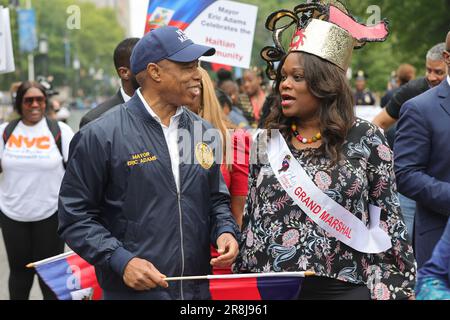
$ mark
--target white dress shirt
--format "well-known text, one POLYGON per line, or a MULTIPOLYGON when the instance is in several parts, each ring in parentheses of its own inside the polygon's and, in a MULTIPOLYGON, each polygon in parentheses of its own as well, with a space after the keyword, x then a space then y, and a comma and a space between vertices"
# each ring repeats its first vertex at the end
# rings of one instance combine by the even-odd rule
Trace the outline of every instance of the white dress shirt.
POLYGON ((448 75, 447 78, 448 83, 450 86, 450 75, 448 75))
POLYGON ((125 103, 129 101, 131 98, 131 97, 127 95, 123 88, 121 86, 120 90, 122 97, 125 103))
POLYGON ((171 117, 170 122, 168 127, 162 124, 161 120, 147 103, 143 97, 139 88, 136 92, 147 110, 154 119, 161 125, 169 151, 171 161, 171 165, 173 174, 176 184, 178 193, 180 189, 179 174, 179 166, 180 158, 179 160, 178 136, 178 126, 180 117, 183 112, 183 107, 178 107, 175 115, 171 117))

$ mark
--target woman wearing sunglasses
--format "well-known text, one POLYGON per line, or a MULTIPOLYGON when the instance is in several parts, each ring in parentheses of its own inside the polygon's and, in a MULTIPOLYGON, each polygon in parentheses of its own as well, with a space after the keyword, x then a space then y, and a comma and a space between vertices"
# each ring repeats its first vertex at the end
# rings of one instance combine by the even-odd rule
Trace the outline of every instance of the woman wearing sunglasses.
MULTIPOLYGON (((38 83, 26 81, 18 89, 14 106, 21 118, 16 121, 0 125, 0 155, 2 176, 0 180, 0 221, 10 269, 9 284, 10 299, 15 299, 23 300, 28 299, 34 278, 34 270, 25 268, 26 264, 56 255, 63 252, 64 244, 57 234, 58 221, 57 216, 57 200, 59 188, 65 171, 63 162, 67 161, 69 144, 73 136, 71 128, 64 123, 52 121, 45 118, 45 113, 47 97, 44 87, 38 83)), ((39 280, 44 299, 55 299, 54 295, 46 285, 39 280)))

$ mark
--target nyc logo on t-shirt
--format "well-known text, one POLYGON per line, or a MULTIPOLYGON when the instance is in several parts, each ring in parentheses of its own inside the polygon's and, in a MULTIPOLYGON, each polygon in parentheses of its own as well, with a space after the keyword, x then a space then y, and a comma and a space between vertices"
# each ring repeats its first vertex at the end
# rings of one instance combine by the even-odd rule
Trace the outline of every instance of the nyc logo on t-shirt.
POLYGON ((36 148, 42 150, 46 150, 50 149, 50 137, 48 136, 44 136, 31 138, 24 136, 20 135, 16 136, 17 135, 12 134, 8 140, 7 145, 10 148, 18 148, 20 149, 24 147, 28 149, 36 148))

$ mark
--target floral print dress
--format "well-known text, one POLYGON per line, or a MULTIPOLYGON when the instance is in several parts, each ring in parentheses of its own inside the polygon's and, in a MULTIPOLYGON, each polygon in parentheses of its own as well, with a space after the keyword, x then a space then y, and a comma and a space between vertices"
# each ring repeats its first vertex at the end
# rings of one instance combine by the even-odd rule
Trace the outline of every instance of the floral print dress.
POLYGON ((413 294, 416 269, 412 248, 400 210, 393 169, 393 156, 384 136, 375 126, 361 119, 356 119, 343 146, 343 156, 337 165, 332 165, 331 161, 318 149, 313 148, 296 150, 289 141, 288 146, 296 159, 303 167, 309 176, 321 190, 356 216, 368 226, 369 222, 368 203, 381 207, 381 227, 391 236, 392 246, 388 251, 378 254, 368 254, 357 251, 339 241, 315 224, 291 199, 278 182, 258 141, 253 145, 252 152, 258 154, 258 162, 250 165, 249 180, 249 191, 245 211, 243 228, 239 255, 233 267, 234 272, 272 272, 312 270, 319 276, 328 277, 356 284, 366 284, 371 293, 372 299, 404 299, 413 294))

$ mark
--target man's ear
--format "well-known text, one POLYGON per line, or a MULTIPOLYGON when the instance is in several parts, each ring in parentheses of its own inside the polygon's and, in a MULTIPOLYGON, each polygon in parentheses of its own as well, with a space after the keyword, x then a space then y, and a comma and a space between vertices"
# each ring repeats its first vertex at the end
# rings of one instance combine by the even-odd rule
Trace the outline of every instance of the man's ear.
POLYGON ((156 82, 160 82, 161 80, 161 70, 160 68, 157 64, 153 63, 149 63, 147 66, 147 74, 156 82))
POLYGON ((130 80, 131 76, 131 70, 129 68, 125 67, 119 67, 117 71, 118 71, 119 77, 123 80, 127 81, 130 80))
POLYGON ((449 67, 450 69, 450 50, 446 50, 443 52, 443 56, 446 63, 449 67))

